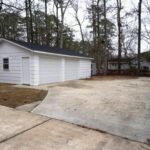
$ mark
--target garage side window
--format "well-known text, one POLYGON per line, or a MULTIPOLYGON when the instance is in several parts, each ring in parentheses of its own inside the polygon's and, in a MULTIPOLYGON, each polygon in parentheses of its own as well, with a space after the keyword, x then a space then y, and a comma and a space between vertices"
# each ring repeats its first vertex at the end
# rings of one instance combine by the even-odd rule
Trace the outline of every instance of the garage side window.
POLYGON ((3 61, 3 68, 4 70, 8 70, 9 68, 9 58, 4 58, 3 61))

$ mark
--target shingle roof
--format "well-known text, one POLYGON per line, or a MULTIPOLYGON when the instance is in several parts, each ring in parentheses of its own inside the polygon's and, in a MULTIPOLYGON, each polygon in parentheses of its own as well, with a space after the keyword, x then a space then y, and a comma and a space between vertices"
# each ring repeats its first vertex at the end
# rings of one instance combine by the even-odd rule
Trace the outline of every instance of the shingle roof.
POLYGON ((79 53, 79 52, 74 51, 70 50, 67 50, 62 48, 54 47, 44 46, 36 44, 28 43, 23 41, 11 40, 10 39, 8 40, 17 44, 32 50, 35 51, 44 52, 58 54, 67 55, 71 56, 84 57, 89 58, 89 57, 79 53))

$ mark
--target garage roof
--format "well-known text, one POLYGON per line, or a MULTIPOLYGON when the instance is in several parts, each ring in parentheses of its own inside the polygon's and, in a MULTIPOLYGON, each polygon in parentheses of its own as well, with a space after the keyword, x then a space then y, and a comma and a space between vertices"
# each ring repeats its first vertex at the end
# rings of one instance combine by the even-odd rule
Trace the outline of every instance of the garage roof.
POLYGON ((88 59, 89 58, 90 60, 90 57, 84 55, 79 53, 79 52, 74 51, 70 50, 62 49, 64 48, 52 47, 42 45, 34 44, 22 41, 12 40, 8 39, 4 39, 4 40, 12 42, 18 45, 22 46, 35 52, 44 52, 53 54, 57 54, 71 56, 79 57, 83 57, 88 59))

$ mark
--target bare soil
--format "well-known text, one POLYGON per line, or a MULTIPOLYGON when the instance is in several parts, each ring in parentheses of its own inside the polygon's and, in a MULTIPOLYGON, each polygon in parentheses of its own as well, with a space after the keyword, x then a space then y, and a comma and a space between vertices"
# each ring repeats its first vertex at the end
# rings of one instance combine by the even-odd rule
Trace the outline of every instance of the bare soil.
POLYGON ((40 101, 44 99, 47 94, 47 91, 46 90, 42 90, 27 88, 22 88, 14 87, 13 85, 7 84, 0 84, 0 105, 2 105, 14 108, 22 105, 31 103, 36 101, 40 101))
POLYGON ((137 76, 133 76, 119 75, 108 75, 104 76, 102 75, 99 75, 95 76, 91 77, 93 78, 87 79, 85 80, 122 80, 133 79, 137 79, 137 76))

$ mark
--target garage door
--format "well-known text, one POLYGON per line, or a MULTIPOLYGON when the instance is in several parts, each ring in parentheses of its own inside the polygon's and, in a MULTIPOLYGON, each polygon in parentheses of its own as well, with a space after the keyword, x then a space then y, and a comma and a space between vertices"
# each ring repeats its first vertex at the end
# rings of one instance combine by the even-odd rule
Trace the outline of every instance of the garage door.
POLYGON ((60 57, 48 56, 40 56, 40 64, 39 66, 40 70, 39 74, 40 74, 39 80, 40 84, 51 83, 56 82, 60 82, 62 80, 61 67, 61 61, 60 57))
POLYGON ((79 78, 78 76, 79 68, 79 61, 75 59, 76 60, 70 59, 65 59, 65 80, 75 80, 79 78))

